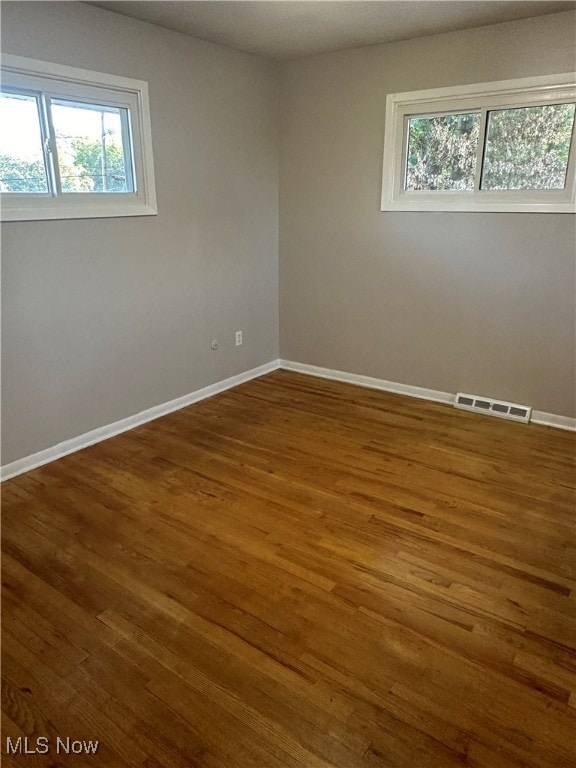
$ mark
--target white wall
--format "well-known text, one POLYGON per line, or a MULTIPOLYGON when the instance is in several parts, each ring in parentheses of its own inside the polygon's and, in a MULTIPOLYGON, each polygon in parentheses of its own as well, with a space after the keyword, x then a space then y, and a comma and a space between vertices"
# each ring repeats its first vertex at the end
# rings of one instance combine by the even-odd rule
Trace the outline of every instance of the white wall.
POLYGON ((327 54, 287 63, 282 69, 281 108, 280 224, 281 358, 448 392, 465 391, 528 404, 536 409, 566 416, 575 416, 575 231, 574 215, 380 212, 380 202, 386 94, 413 90, 575 70, 575 13, 561 14, 385 45, 327 54))
POLYGON ((145 80, 149 83, 159 213, 157 217, 9 223, 2 226, 3 288, 3 464, 7 463, 274 359, 278 356, 277 194, 277 72, 274 64, 80 3, 2 3, 2 51, 145 80), (234 348, 234 330, 244 330, 244 346, 234 348), (218 353, 209 348, 213 337, 221 340, 218 353))

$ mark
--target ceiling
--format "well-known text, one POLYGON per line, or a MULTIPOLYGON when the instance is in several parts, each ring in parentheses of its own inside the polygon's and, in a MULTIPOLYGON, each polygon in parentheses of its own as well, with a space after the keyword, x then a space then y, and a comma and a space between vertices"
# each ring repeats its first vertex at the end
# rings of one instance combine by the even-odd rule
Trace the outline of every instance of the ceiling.
POLYGON ((294 0, 182 0, 176 3, 169 0, 133 0, 113 2, 95 2, 91 4, 198 38, 272 59, 284 60, 336 50, 360 47, 553 13, 576 8, 576 2, 476 0, 294 0))

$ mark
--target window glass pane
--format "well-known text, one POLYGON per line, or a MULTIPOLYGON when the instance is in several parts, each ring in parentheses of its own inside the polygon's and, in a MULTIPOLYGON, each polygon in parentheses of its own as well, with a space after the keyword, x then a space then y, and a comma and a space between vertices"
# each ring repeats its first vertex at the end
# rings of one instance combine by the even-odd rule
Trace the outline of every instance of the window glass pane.
POLYGON ((37 101, 34 96, 1 92, 0 97, 0 192, 33 193, 48 193, 48 186, 47 182, 37 101))
POLYGON ((575 104, 558 104, 489 111, 485 154, 481 188, 489 190, 564 189, 575 111, 575 104))
POLYGON ((480 119, 479 112, 429 117, 411 117, 408 124, 408 145, 405 190, 453 190, 462 191, 473 190, 476 166, 476 158, 480 119))
POLYGON ((125 193, 134 191, 131 169, 130 147, 126 146, 128 133, 123 127, 128 125, 127 109, 63 100, 51 99, 51 110, 57 148, 62 192, 67 193, 125 193))

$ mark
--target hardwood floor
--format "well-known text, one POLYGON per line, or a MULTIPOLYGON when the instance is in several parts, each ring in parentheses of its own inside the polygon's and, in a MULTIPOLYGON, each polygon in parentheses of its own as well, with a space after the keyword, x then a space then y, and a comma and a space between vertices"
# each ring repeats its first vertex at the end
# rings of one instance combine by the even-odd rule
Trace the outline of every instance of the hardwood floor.
POLYGON ((469 414, 445 406, 279 371, 14 479, 3 485, 3 766, 115 766, 237 768, 567 768, 575 765, 576 710, 574 469, 575 436, 567 432, 469 414), (6 754, 19 737, 50 738, 49 754, 6 754), (96 755, 56 753, 57 737, 100 742, 96 755))

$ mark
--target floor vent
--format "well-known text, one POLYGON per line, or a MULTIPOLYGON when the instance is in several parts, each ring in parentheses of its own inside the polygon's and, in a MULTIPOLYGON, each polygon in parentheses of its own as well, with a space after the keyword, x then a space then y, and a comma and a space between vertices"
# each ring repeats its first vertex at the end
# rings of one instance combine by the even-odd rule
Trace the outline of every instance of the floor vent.
POLYGON ((504 401, 494 400, 474 395, 457 393, 454 405, 458 408, 470 411, 479 412, 499 417, 527 423, 529 422, 531 413, 531 408, 527 406, 511 403, 504 401))

